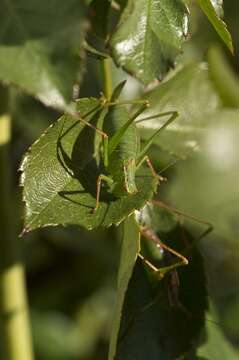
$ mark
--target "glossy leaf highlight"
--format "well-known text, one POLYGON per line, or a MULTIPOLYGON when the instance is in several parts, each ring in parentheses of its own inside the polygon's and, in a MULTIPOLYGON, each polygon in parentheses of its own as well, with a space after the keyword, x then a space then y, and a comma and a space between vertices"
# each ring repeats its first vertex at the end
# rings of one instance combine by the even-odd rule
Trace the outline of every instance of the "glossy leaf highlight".
POLYGON ((158 78, 162 78, 174 63, 176 55, 180 52, 181 46, 188 32, 188 17, 187 10, 182 0, 129 0, 124 10, 117 28, 110 41, 111 50, 116 64, 122 67, 128 72, 146 84, 158 78))

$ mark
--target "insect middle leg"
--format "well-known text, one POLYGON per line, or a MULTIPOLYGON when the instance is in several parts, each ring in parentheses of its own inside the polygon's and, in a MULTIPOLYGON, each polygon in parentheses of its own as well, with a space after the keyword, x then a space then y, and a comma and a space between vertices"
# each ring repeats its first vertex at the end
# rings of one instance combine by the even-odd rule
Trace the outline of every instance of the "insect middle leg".
POLYGON ((148 166, 151 171, 152 175, 156 178, 157 178, 158 181, 162 181, 166 180, 165 178, 157 174, 157 173, 154 168, 152 163, 148 155, 145 155, 141 161, 137 164, 136 170, 145 162, 146 162, 148 166))
POLYGON ((152 135, 145 143, 143 147, 136 160, 136 169, 137 169, 146 161, 147 164, 151 171, 153 176, 157 178, 160 181, 165 180, 163 177, 157 174, 150 160, 148 155, 146 155, 148 150, 153 143, 154 139, 170 124, 178 117, 178 113, 175 111, 164 112, 166 113, 156 114, 139 120, 138 122, 139 122, 156 118, 170 115, 170 118, 152 135))

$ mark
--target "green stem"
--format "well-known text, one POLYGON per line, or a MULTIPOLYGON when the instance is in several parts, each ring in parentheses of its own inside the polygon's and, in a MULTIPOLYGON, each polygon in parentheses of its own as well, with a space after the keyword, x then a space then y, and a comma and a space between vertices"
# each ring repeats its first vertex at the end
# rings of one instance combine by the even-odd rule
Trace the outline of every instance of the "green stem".
POLYGON ((104 94, 107 100, 110 100, 112 93, 112 80, 111 76, 110 61, 109 59, 106 59, 102 60, 103 67, 104 85, 104 94))
POLYGON ((7 107, 8 94, 7 89, 0 85, 0 317, 1 349, 4 354, 1 358, 5 360, 33 360, 32 345, 29 324, 28 313, 28 309, 26 297, 24 270, 21 257, 22 239, 17 238, 13 211, 11 205, 12 201, 11 196, 11 181, 9 153, 10 131, 10 117, 7 111, 7 107))

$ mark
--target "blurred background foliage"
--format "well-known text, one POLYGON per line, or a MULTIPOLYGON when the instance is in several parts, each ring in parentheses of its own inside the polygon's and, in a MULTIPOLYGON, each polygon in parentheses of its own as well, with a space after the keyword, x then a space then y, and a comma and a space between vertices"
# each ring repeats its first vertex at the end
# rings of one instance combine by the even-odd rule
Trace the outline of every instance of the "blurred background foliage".
MULTIPOLYGON (((235 56, 230 55, 225 47, 219 51, 212 47, 221 42, 215 31, 197 7, 192 4, 191 39, 184 44, 182 53, 177 60, 179 67, 189 62, 208 60, 212 67, 216 66, 217 91, 225 109, 217 108, 208 116, 203 115, 207 108, 207 98, 202 109, 203 120, 212 124, 207 138, 203 137, 204 151, 203 156, 194 151, 184 161, 162 149, 160 159, 157 146, 152 148, 151 155, 159 170, 171 162, 177 162, 164 173, 169 179, 160 190, 161 198, 167 199, 173 206, 211 222, 215 228, 214 232, 200 242, 200 250, 203 256, 212 311, 206 319, 209 340, 200 349, 198 355, 202 359, 237 359, 239 354, 239 251, 238 202, 239 198, 238 181, 238 128, 235 124, 239 119, 239 115, 234 112, 230 114, 231 108, 239 108, 239 46, 238 27, 239 2, 235 0, 226 0, 224 6, 225 20, 233 37, 235 49, 235 56), (222 94, 220 89, 224 86, 233 89, 232 95, 222 94), (215 356, 215 350, 220 342, 224 348, 215 356), (220 77, 228 67, 228 78, 220 77), (228 127, 224 127, 227 119, 228 127)), ((113 304, 114 306, 117 270, 119 259, 120 240, 119 231, 113 227, 107 230, 89 232, 74 226, 66 228, 56 228, 37 230, 23 238, 28 290, 36 360, 95 360, 106 359, 107 355, 113 304)), ((15 87, 10 87, 10 108, 12 115, 12 128, 13 134, 10 148, 12 173, 15 174, 12 207, 12 222, 17 221, 19 234, 22 226, 22 208, 18 169, 23 153, 58 116, 58 112, 44 105, 34 98, 25 94, 15 87)), ((102 88, 100 64, 96 58, 86 57, 84 61, 86 67, 79 91, 80 96, 98 96, 102 88)), ((115 84, 122 79, 129 79, 123 96, 130 98, 142 92, 142 85, 112 65, 113 80, 115 84)), ((186 221, 187 230, 194 237, 198 236, 198 228, 186 221)), ((140 271, 136 269, 132 281, 137 281, 140 271)), ((197 280, 193 279, 190 286, 194 287, 197 280)), ((123 350, 120 358, 125 358, 123 350)), ((194 321, 199 321, 200 315, 194 321)))

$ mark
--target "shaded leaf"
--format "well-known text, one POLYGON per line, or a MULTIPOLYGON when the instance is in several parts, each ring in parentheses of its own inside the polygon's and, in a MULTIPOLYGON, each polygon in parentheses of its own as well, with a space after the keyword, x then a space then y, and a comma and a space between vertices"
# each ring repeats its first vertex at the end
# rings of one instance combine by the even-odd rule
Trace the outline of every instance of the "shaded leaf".
MULTIPOLYGON (((144 98, 149 100, 151 106, 140 116, 142 118, 162 112, 171 111, 178 111, 179 117, 162 132, 153 142, 157 145, 180 158, 184 158, 192 154, 193 151, 198 149, 200 134, 205 131, 208 121, 207 116, 216 109, 220 107, 221 101, 209 77, 207 66, 205 63, 198 64, 192 63, 187 65, 175 74, 170 79, 144 95, 144 98)), ((139 123, 141 136, 143 140, 148 138, 160 127, 166 122, 167 118, 162 117, 139 123)))
POLYGON ((239 110, 222 110, 219 112, 212 113, 207 119, 208 123, 207 130, 201 134, 201 151, 190 160, 187 160, 178 167, 174 181, 170 185, 170 198, 174 205, 184 211, 211 222, 216 232, 221 236, 232 238, 236 241, 239 234, 238 222, 237 221, 239 193, 238 187, 239 171, 238 163, 239 159, 238 152, 239 120, 239 110))
POLYGON ((73 0, 59 3, 54 0, 34 1, 18 0, 4 0, 1 2, 0 23, 0 79, 17 85, 29 93, 35 96, 47 105, 63 108, 71 101, 74 84, 79 81, 81 65, 80 54, 84 15, 84 6, 81 1, 73 0))
POLYGON ((220 48, 214 46, 209 49, 207 57, 208 58, 209 70, 210 77, 216 88, 222 100, 224 106, 233 107, 239 108, 239 79, 237 75, 229 64, 220 48))
MULTIPOLYGON (((226 332, 230 339, 232 339, 234 343, 238 341, 239 335, 239 296, 236 286, 234 293, 230 292, 225 303, 223 300, 221 305, 220 302, 218 310, 220 313, 220 317, 223 323, 223 328, 226 332), (222 308, 224 312, 220 311, 222 308), (226 303, 226 307, 224 304, 226 303)), ((237 268, 238 260, 238 244, 236 244, 234 253, 234 259, 230 259, 231 268, 234 267, 230 272, 230 279, 233 283, 233 276, 238 282, 238 266, 237 268)), ((227 285, 231 283, 228 280, 226 284, 227 285)), ((225 296, 221 298, 225 301, 225 296)))
MULTIPOLYGON (((149 169, 143 168, 136 174, 136 181, 139 191, 132 195, 127 195, 117 198, 107 191, 107 187, 101 191, 100 205, 95 214, 91 213, 96 203, 96 184, 98 176, 103 172, 100 155, 101 136, 93 129, 83 125, 78 119, 65 115, 52 126, 35 142, 26 155, 21 166, 22 176, 23 193, 25 204, 25 218, 24 223, 25 231, 48 225, 58 225, 77 224, 90 229, 101 226, 108 226, 119 223, 136 209, 141 208, 148 199, 152 198, 154 192, 158 181, 153 177, 149 169)), ((86 98, 80 100, 77 104, 78 111, 83 115, 87 113, 99 105, 99 100, 92 98, 86 98)), ((97 111, 88 116, 87 120, 97 126, 102 119, 102 111, 97 111)))
POLYGON ((212 359, 222 360, 227 359, 234 360, 238 359, 239 354, 230 343, 225 336, 223 332, 216 323, 218 318, 215 315, 215 311, 211 311, 205 316, 208 320, 206 324, 206 342, 202 344, 198 350, 197 355, 211 360, 212 359))
MULTIPOLYGON (((150 281, 141 263, 137 263, 135 267, 134 272, 129 284, 124 305, 116 359, 135 359, 142 360, 150 356, 150 360, 156 360, 160 359, 169 360, 176 359, 186 354, 195 355, 196 346, 199 344, 200 335, 204 325, 204 316, 207 305, 207 294, 205 286, 205 278, 202 258, 198 252, 194 250, 190 258, 190 262, 187 268, 179 268, 179 273, 180 285, 178 289, 178 293, 180 304, 170 304, 168 295, 170 274, 160 281, 150 281), (192 283, 194 286, 192 290, 192 283)), ((167 234, 168 239, 178 249, 183 247, 179 243, 182 238, 182 229, 178 227, 171 232, 167 234)), ((189 242, 193 240, 187 232, 187 238, 189 242)), ((196 356, 188 358, 196 359, 196 356)))
POLYGON ((129 0, 123 12, 118 26, 110 41, 113 57, 117 65, 121 66, 128 72, 146 84, 157 78, 161 78, 173 65, 176 56, 179 52, 183 41, 187 34, 187 24, 188 20, 186 8, 182 0, 164 0, 159 2, 158 0, 129 0))
POLYGON ((221 18, 221 16, 223 13, 222 5, 222 1, 218 0, 197 0, 198 3, 200 7, 207 17, 219 35, 231 52, 233 52, 233 48, 232 39, 226 25, 221 18))
POLYGON ((126 219, 123 224, 123 236, 121 252, 121 256, 118 276, 117 293, 117 300, 113 322, 110 342, 110 346, 108 360, 112 360, 115 358, 117 342, 120 328, 120 324, 122 315, 122 311, 126 293, 128 286, 140 248, 140 235, 138 225, 135 220, 133 215, 126 219))

